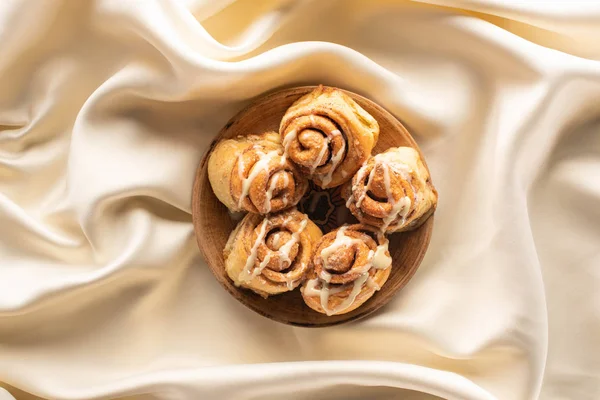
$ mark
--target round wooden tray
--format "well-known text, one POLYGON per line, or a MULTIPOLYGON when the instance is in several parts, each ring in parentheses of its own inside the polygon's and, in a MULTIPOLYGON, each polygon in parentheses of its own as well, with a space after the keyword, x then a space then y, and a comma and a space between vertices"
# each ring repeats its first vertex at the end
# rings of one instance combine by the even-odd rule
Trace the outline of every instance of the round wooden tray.
MULTIPOLYGON (((342 315, 326 316, 310 309, 303 301, 299 289, 265 299, 247 289, 236 287, 228 277, 225 271, 222 251, 236 223, 230 216, 227 209, 214 195, 208 178, 207 167, 209 154, 219 140, 236 136, 269 131, 278 131, 280 122, 285 112, 297 99, 313 90, 316 86, 306 86, 278 91, 259 98, 232 118, 214 139, 199 165, 193 187, 192 210, 195 233, 200 250, 213 274, 225 289, 245 306, 270 319, 292 325, 310 327, 323 327, 356 320, 372 313, 387 303, 411 278, 418 268, 428 247, 433 226, 433 216, 414 231, 389 235, 390 243, 389 248, 393 261, 392 270, 388 280, 374 296, 356 310, 342 315)), ((304 212, 326 232, 353 220, 339 196, 339 188, 323 190, 311 184, 311 188, 298 208, 304 212)), ((344 91, 379 122, 380 134, 373 154, 377 154, 391 147, 408 146, 420 151, 413 138, 399 121, 379 105, 357 94, 344 91)))

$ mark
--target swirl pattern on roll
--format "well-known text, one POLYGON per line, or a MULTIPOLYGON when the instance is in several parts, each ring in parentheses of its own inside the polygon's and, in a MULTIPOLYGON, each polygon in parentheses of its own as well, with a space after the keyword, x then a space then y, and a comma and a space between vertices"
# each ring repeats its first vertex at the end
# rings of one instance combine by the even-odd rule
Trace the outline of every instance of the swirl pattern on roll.
POLYGON ((279 213, 264 216, 250 213, 246 215, 231 234, 224 251, 225 267, 228 275, 235 285, 247 288, 264 297, 293 290, 304 280, 308 272, 314 243, 321 238, 322 232, 306 215, 293 208, 279 213))
POLYGON ((360 168, 351 181, 343 188, 342 193, 346 201, 346 205, 352 213, 360 222, 380 228, 384 232, 394 232, 410 230, 420 226, 433 212, 437 204, 437 192, 431 181, 429 173, 421 160, 418 152, 410 147, 389 148, 386 152, 371 157, 367 163, 360 168))
POLYGON ((219 199, 232 211, 245 211, 262 214, 277 212, 296 205, 308 188, 308 179, 284 156, 279 133, 272 132, 259 135, 252 135, 225 140, 219 143, 211 154, 208 169, 209 177, 213 190, 219 199))
POLYGON ((388 241, 382 233, 374 228, 363 224, 355 224, 341 227, 323 236, 317 245, 312 260, 312 269, 301 290, 304 301, 311 308, 316 311, 330 316, 347 313, 362 305, 378 291, 387 280, 389 276, 392 262, 388 247, 388 241))
POLYGON ((328 188, 338 186, 347 181, 368 158, 377 141, 379 133, 379 126, 376 120, 356 103, 353 99, 340 90, 334 88, 319 86, 318 88, 296 101, 286 112, 280 124, 280 131, 286 155, 321 188, 328 188))

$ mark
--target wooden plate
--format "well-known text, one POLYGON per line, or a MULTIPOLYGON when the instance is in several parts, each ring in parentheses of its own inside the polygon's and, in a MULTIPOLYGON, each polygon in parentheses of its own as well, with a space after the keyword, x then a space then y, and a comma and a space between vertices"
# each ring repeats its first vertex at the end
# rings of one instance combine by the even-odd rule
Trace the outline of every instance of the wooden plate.
MULTIPOLYGON (((280 122, 285 112, 297 99, 313 90, 315 86, 306 86, 278 91, 260 98, 234 116, 225 126, 211 144, 198 167, 193 189, 192 210, 195 233, 200 250, 213 274, 224 288, 245 306, 266 317, 287 324, 309 327, 323 327, 356 320, 372 313, 387 303, 413 276, 420 264, 428 247, 433 226, 433 216, 413 232, 391 234, 389 249, 393 259, 392 270, 388 280, 374 296, 354 311, 342 315, 328 316, 312 311, 303 301, 299 289, 265 299, 246 289, 236 287, 225 272, 222 252, 229 236, 236 224, 231 218, 226 208, 214 195, 208 178, 207 167, 209 154, 219 139, 268 131, 278 131, 280 122)), ((298 208, 306 213, 326 232, 346 222, 352 222, 352 217, 339 197, 339 187, 325 191, 311 184, 311 189, 298 208), (323 213, 324 207, 331 207, 329 211, 323 213)), ((421 152, 414 140, 402 124, 382 107, 359 95, 346 91, 354 100, 377 120, 380 126, 380 135, 373 153, 377 154, 391 147, 410 146, 421 152)))

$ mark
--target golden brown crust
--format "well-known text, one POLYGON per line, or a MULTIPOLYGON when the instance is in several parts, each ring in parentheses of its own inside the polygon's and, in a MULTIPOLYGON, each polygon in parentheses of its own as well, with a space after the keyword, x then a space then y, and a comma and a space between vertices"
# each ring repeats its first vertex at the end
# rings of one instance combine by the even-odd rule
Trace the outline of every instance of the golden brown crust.
POLYGON ((245 211, 262 214, 277 212, 296 205, 308 188, 308 181, 290 161, 285 159, 279 135, 275 132, 269 132, 261 135, 251 135, 224 140, 218 143, 209 157, 208 172, 210 182, 216 197, 232 211, 245 211))
POLYGON ((279 213, 263 216, 256 214, 247 214, 232 233, 224 250, 225 266, 227 274, 236 285, 247 288, 264 297, 289 291, 298 286, 304 280, 309 269, 314 243, 321 238, 322 232, 306 215, 293 208, 279 213))
POLYGON ((312 261, 312 268, 308 275, 308 279, 303 283, 301 291, 305 302, 312 310, 329 315, 337 315, 350 312, 362 305, 387 281, 391 270, 391 258, 387 249, 387 240, 382 233, 367 225, 357 224, 339 228, 323 236, 316 246, 312 261), (380 247, 388 260, 388 264, 378 265, 375 261, 375 255, 380 247))
POLYGON ((304 172, 310 175, 318 186, 325 188, 338 186, 348 180, 368 158, 377 141, 379 133, 379 126, 376 120, 340 89, 321 86, 296 101, 286 112, 280 124, 280 132, 287 156, 304 172))
POLYGON ((371 158, 343 188, 342 195, 347 201, 346 205, 357 219, 362 222, 382 229, 389 233, 414 229, 424 222, 435 210, 437 203, 437 192, 432 183, 428 172, 421 160, 417 151, 409 147, 389 148, 386 152, 371 158))

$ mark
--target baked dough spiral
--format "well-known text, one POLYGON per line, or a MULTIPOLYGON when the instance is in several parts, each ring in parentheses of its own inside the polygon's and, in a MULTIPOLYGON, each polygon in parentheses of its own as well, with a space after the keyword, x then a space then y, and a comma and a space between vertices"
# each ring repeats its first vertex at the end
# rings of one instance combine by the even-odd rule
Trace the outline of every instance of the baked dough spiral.
POLYGON ((245 211, 262 214, 279 211, 296 205, 308 188, 308 180, 283 154, 283 149, 279 133, 269 132, 261 135, 251 135, 224 140, 218 143, 209 157, 208 168, 209 179, 214 192, 218 199, 232 211, 245 211))
POLYGON ((419 226, 434 211, 437 204, 437 192, 432 183, 428 172, 420 158, 419 153, 411 147, 398 147, 389 149, 383 153, 371 157, 367 163, 360 168, 351 181, 346 184, 342 191, 342 195, 346 200, 346 205, 352 213, 360 222, 377 227, 387 233, 410 230, 419 226))
POLYGON ((264 297, 293 290, 304 280, 309 270, 311 256, 316 242, 321 238, 322 232, 306 215, 293 208, 279 213, 264 216, 250 213, 246 215, 231 234, 224 250, 225 268, 228 275, 235 285, 247 288, 264 297))
POLYGON ((347 313, 355 309, 372 297, 375 292, 379 290, 389 277, 392 261, 388 248, 388 241, 381 232, 372 227, 360 224, 354 224, 341 227, 323 236, 317 245, 312 260, 312 269, 301 290, 304 301, 311 309, 329 316, 347 313))
POLYGON ((281 135, 286 155, 321 188, 329 188, 338 186, 347 181, 368 158, 377 141, 379 133, 379 126, 376 120, 356 103, 353 99, 340 90, 335 88, 319 86, 318 88, 296 101, 286 112, 281 122, 279 131, 281 135))

